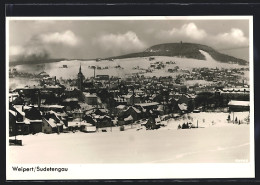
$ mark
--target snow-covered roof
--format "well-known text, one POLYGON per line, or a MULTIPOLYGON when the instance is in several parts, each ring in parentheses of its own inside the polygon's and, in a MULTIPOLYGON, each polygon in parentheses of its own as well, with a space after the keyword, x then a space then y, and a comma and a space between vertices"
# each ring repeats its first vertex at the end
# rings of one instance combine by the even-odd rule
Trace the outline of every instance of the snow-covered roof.
POLYGON ((123 109, 127 106, 123 105, 119 105, 115 108, 119 109, 123 109))
POLYGON ((53 114, 54 114, 56 118, 60 120, 59 116, 56 112, 52 111, 48 111, 53 114))
POLYGON ((58 127, 57 126, 54 119, 50 118, 49 120, 46 120, 52 128, 58 127))
POLYGON ((42 105, 42 107, 51 108, 61 108, 61 109, 65 107, 61 105, 42 105))
POLYGON ((179 110, 185 111, 183 110, 187 110, 187 105, 184 103, 180 104, 178 104, 178 107, 181 109, 179 110))
POLYGON ((122 95, 122 97, 127 98, 131 98, 133 96, 129 94, 127 95, 122 95))
POLYGON ((250 102, 248 101, 238 101, 232 100, 228 103, 229 107, 230 105, 233 106, 248 106, 249 107, 250 106, 250 102))
POLYGON ((93 113, 94 112, 93 108, 92 110, 89 110, 85 112, 85 115, 88 115, 93 113))
POLYGON ((86 129, 84 130, 94 132, 96 131, 96 126, 88 126, 84 128, 86 129))
POLYGON ((134 107, 132 107, 136 113, 141 113, 141 111, 134 107))
POLYGON ((26 118, 24 119, 24 123, 29 125, 30 124, 30 120, 26 118))
POLYGON ((97 97, 95 94, 83 93, 85 96, 86 97, 98 98, 97 97))
POLYGON ((31 120, 29 119, 30 122, 42 122, 42 120, 31 120))
POLYGON ((159 103, 155 102, 151 102, 149 103, 143 103, 135 104, 143 107, 150 106, 159 105, 159 103))
POLYGON ((68 122, 68 127, 73 127, 80 126, 80 122, 76 122, 72 121, 73 122, 68 122))
POLYGON ((163 111, 163 106, 161 105, 159 106, 158 106, 157 110, 159 111, 163 111))
POLYGON ((155 118, 156 123, 157 122, 161 122, 161 119, 159 118, 155 118))
MULTIPOLYGON (((25 116, 25 114, 22 110, 22 108, 23 110, 22 105, 14 105, 14 108, 23 116, 25 116)), ((29 107, 28 106, 24 106, 24 109, 28 109, 29 107)))
POLYGON ((77 102, 79 100, 76 98, 66 98, 66 99, 62 101, 64 102, 77 102))
POLYGON ((130 114, 128 117, 123 120, 126 121, 133 120, 133 118, 130 114))
POLYGON ((98 115, 94 115, 95 120, 96 119, 98 119, 102 116, 98 115))
POLYGON ((16 116, 16 112, 12 110, 9 110, 9 114, 10 113, 14 116, 16 116))

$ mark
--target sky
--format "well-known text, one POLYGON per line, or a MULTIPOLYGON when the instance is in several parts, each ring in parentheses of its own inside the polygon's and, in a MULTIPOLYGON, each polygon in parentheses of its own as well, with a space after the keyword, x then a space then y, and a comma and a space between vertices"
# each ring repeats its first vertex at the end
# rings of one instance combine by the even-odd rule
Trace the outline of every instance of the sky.
POLYGON ((9 51, 10 61, 21 59, 26 60, 52 58, 85 59, 101 58, 121 55, 136 52, 140 52, 156 44, 176 42, 185 42, 203 44, 207 45, 221 52, 235 57, 244 59, 248 61, 249 53, 249 20, 235 20, 231 19, 219 20, 198 20, 194 19, 172 20, 166 18, 162 20, 36 20, 9 20, 9 51))

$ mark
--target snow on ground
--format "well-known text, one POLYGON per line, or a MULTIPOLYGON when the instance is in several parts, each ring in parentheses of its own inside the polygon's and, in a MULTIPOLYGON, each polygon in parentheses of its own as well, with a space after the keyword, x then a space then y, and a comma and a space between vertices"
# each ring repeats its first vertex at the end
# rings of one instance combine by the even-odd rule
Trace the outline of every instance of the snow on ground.
MULTIPOLYGON (((177 129, 178 125, 182 125, 184 123, 191 123, 196 127, 198 122, 198 127, 210 127, 214 126, 215 127, 219 127, 232 126, 233 124, 233 112, 232 114, 220 112, 216 113, 217 112, 202 112, 198 113, 192 113, 186 114, 180 118, 176 119, 171 119, 163 122, 168 126, 163 129, 177 129), (227 120, 229 114, 231 120, 228 122, 227 120)), ((234 115, 234 121, 237 117, 237 121, 239 122, 239 119, 241 124, 247 124, 247 120, 249 115, 249 112, 245 111, 247 112, 235 112, 234 115)))
POLYGON ((18 78, 9 78, 9 88, 12 89, 18 88, 22 88, 27 85, 31 86, 36 85, 40 84, 39 83, 39 81, 34 80, 30 78, 24 78, 20 77, 18 78))
MULTIPOLYGON (((200 60, 194 59, 173 57, 161 56, 156 56, 154 61, 149 61, 149 57, 119 59, 112 61, 105 60, 98 62, 94 60, 83 61, 79 60, 67 60, 58 62, 50 63, 45 63, 45 71, 51 76, 57 76, 57 79, 61 77, 65 79, 72 78, 76 78, 79 69, 80 63, 82 66, 82 73, 87 77, 92 77, 94 73, 93 69, 90 69, 89 66, 109 67, 108 69, 96 70, 96 75, 111 75, 115 76, 124 77, 125 75, 140 71, 132 68, 138 66, 141 68, 146 69, 153 63, 157 61, 165 63, 168 61, 172 61, 176 63, 167 65, 165 69, 156 70, 151 73, 145 73, 142 75, 149 76, 175 76, 177 73, 168 73, 167 70, 176 66, 178 66, 182 69, 187 69, 207 67, 212 68, 238 68, 245 67, 240 65, 236 64, 223 63, 215 61, 207 52, 201 51, 201 53, 206 56, 206 60, 200 60), (123 69, 114 68, 119 64, 123 69), (68 65, 68 68, 60 68, 64 65, 68 65)), ((25 64, 27 65, 17 65, 15 68, 20 72, 25 72, 32 71, 38 73, 42 71, 42 68, 37 68, 38 63, 34 65, 30 64, 31 65, 25 64)))
MULTIPOLYGON (((118 131, 119 127, 112 128, 112 133, 108 127, 107 132, 85 133, 80 132, 72 133, 50 134, 39 133, 35 135, 17 136, 18 139, 22 139, 23 146, 9 146, 10 163, 18 163, 25 164, 34 163, 45 164, 49 163, 54 164, 85 163, 205 163, 232 163, 238 160, 244 160, 249 161, 249 151, 250 145, 249 134, 250 127, 247 123, 239 125, 225 122, 226 117, 226 113, 212 113, 194 114, 191 115, 195 121, 197 114, 200 118, 204 117, 206 121, 198 125, 205 128, 183 129, 176 130, 176 124, 172 119, 166 127, 161 128, 157 130, 148 130, 142 129, 137 131, 140 125, 127 126, 125 131, 118 131), (209 124, 212 118, 217 124, 209 124)), ((241 113, 241 118, 246 116, 246 113, 241 113)))

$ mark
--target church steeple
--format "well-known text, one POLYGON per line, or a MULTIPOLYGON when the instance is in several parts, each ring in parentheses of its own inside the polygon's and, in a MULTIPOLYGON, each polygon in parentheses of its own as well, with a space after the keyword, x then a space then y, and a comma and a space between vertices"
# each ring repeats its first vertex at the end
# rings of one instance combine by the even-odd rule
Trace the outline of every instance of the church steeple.
POLYGON ((82 84, 83 86, 83 82, 85 78, 81 71, 81 62, 80 65, 78 75, 77 83, 78 89, 82 91, 83 89, 82 84))
POLYGON ((81 73, 81 62, 80 64, 79 73, 81 73))

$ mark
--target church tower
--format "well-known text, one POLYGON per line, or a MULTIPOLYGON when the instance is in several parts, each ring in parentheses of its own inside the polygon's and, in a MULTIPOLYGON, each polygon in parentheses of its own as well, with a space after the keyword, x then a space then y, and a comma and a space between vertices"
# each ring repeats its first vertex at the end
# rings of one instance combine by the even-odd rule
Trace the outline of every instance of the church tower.
POLYGON ((78 89, 82 91, 83 89, 83 82, 85 78, 81 71, 81 63, 80 66, 78 74, 77 78, 78 77, 77 79, 77 83, 78 89))

